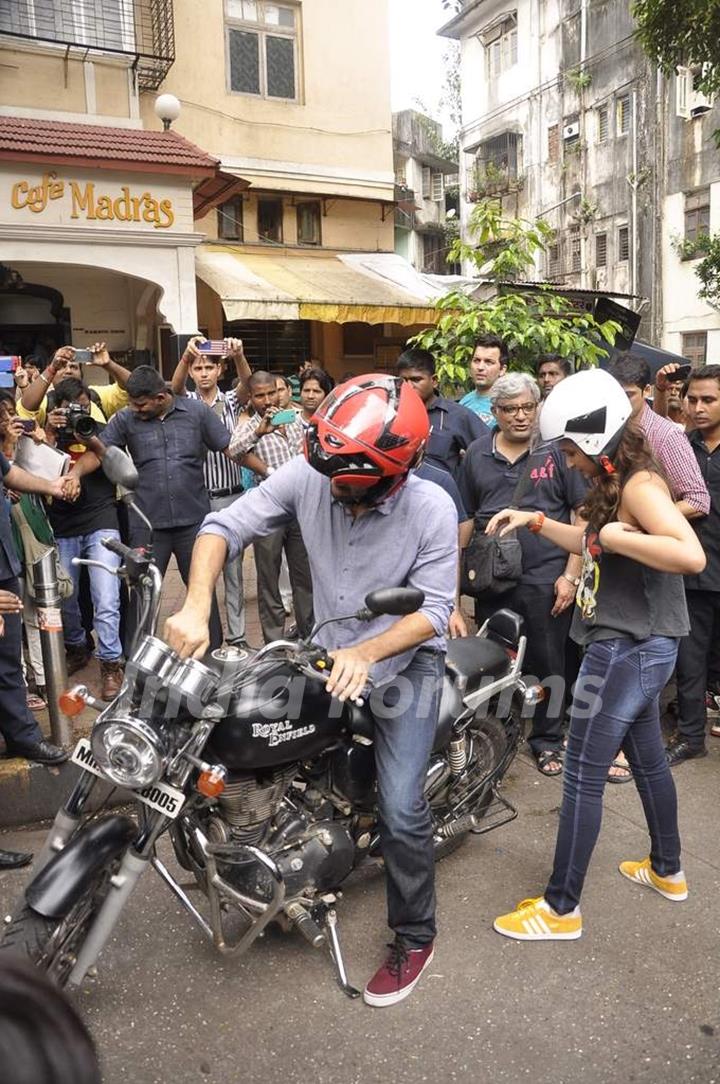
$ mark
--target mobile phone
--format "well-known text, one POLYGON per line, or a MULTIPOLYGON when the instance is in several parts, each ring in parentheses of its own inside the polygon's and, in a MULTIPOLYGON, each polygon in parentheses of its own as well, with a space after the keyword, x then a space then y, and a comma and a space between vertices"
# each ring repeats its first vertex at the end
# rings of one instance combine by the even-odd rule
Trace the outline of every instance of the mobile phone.
POLYGON ((227 353, 227 348, 225 340, 208 340, 204 342, 197 344, 197 348, 200 353, 212 356, 225 356, 227 353))
POLYGON ((29 434, 33 432, 36 424, 34 420, 30 419, 19 419, 22 429, 24 433, 29 434))
POLYGON ((277 413, 270 419, 272 425, 276 426, 293 423, 297 418, 297 413, 292 409, 288 408, 277 413))
POLYGON ((74 355, 74 360, 80 364, 89 364, 93 362, 93 353, 88 349, 76 349, 74 355))
POLYGON ((684 382, 689 376, 692 370, 692 366, 688 363, 687 365, 683 365, 673 372, 665 374, 665 380, 670 383, 675 383, 684 382))

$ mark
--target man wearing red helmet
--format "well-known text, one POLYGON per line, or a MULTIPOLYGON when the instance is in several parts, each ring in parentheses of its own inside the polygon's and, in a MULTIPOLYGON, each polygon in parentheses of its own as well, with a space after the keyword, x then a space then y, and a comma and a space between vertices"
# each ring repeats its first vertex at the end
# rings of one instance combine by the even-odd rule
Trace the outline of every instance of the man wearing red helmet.
POLYGON ((374 748, 377 772, 381 840, 387 878, 388 922, 396 937, 386 960, 364 989, 365 1002, 379 1007, 393 1004, 408 996, 432 958, 435 929, 434 855, 431 814, 424 793, 425 776, 435 734, 445 651, 444 635, 454 602, 457 563, 457 513, 450 497, 436 485, 409 474, 421 459, 429 432, 427 410, 412 386, 395 377, 381 374, 356 377, 338 386, 320 405, 305 435, 305 458, 296 457, 231 507, 206 517, 195 545, 187 597, 182 611, 167 620, 164 637, 182 657, 199 657, 208 649, 208 621, 214 586, 229 553, 231 558, 255 538, 270 533, 289 520, 298 519, 308 552, 314 585, 315 616, 318 622, 363 608, 367 592, 382 587, 412 586, 422 590, 426 599, 418 612, 397 619, 389 614, 375 617, 369 638, 365 624, 352 620, 320 630, 315 638, 334 658, 327 689, 341 701, 360 696, 370 680, 376 687, 371 701, 376 720, 374 748))

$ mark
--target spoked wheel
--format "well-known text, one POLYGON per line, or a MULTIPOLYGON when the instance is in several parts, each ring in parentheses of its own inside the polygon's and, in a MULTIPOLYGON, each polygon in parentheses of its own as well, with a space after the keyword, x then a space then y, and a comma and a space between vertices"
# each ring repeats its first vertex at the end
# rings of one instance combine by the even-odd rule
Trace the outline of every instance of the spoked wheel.
POLYGON ((0 951, 21 954, 27 956, 61 988, 66 985, 90 926, 107 894, 110 877, 114 871, 115 865, 102 869, 64 919, 48 919, 32 910, 26 903, 22 905, 6 926, 4 936, 0 944, 0 951))

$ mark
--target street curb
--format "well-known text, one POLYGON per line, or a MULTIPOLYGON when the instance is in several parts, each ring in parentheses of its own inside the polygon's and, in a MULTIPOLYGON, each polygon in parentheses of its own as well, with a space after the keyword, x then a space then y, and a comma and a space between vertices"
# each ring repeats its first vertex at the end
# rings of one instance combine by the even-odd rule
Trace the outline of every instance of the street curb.
MULTIPOLYGON (((67 762, 57 767, 49 767, 29 762, 20 758, 0 760, 0 828, 7 828, 52 819, 67 797, 78 777, 80 770, 77 765, 67 762)), ((86 809, 96 809, 101 805, 112 788, 98 779, 86 809)), ((118 791, 110 805, 121 804, 122 793, 118 791)))

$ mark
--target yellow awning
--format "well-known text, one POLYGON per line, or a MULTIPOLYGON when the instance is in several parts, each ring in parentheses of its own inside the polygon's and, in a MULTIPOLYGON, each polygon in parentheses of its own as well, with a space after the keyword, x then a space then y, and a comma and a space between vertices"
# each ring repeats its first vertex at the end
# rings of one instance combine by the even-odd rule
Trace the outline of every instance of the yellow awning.
POLYGON ((393 323, 407 326, 435 322, 438 314, 432 303, 432 291, 404 260, 394 254, 369 254, 366 262, 360 253, 348 257, 288 252, 249 253, 238 254, 236 249, 220 246, 202 246, 196 253, 196 274, 220 296, 227 320, 267 319, 272 320, 300 319, 344 323, 350 322, 393 323))

